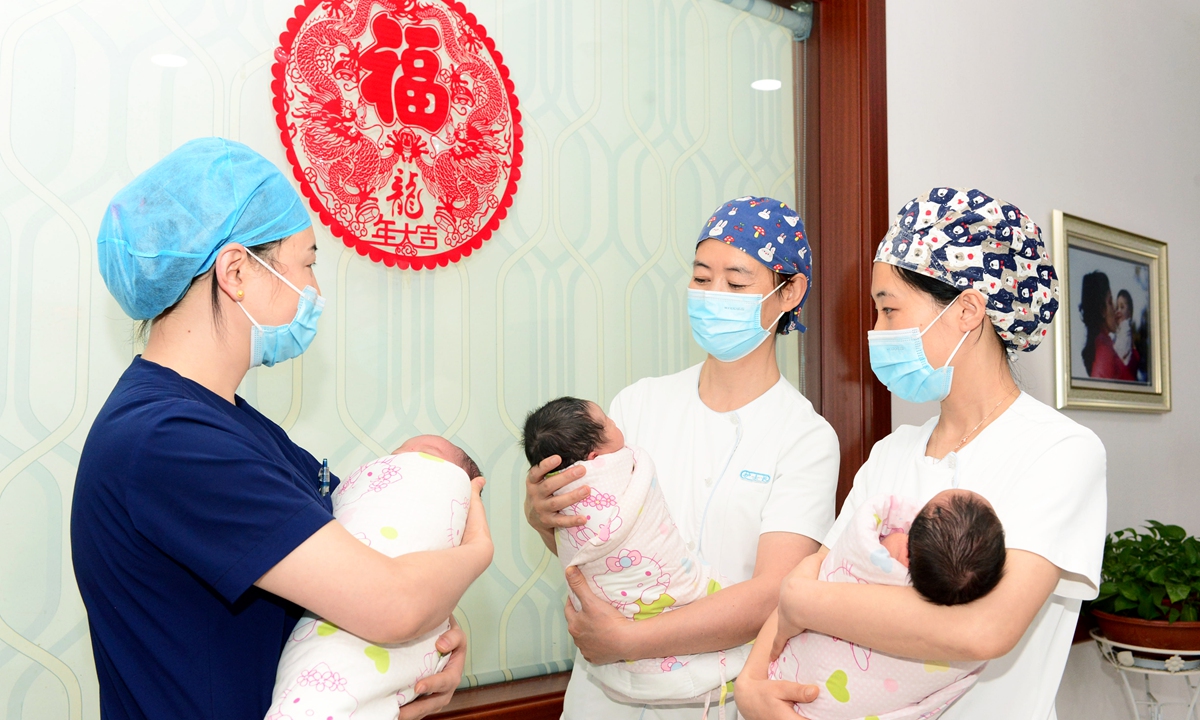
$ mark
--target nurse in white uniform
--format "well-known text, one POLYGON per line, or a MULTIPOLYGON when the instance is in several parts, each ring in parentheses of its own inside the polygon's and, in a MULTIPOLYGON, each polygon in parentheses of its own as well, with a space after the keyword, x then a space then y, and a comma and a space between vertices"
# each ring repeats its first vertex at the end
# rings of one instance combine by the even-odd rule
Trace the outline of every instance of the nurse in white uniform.
MULTIPOLYGON (((706 223, 698 242, 687 302, 694 338, 709 353, 704 362, 674 375, 643 379, 622 390, 612 402, 610 415, 624 433, 627 444, 644 447, 653 459, 670 512, 687 542, 715 572, 736 583, 708 597, 646 620, 631 622, 588 590, 577 570, 567 580, 584 605, 579 613, 567 602, 568 626, 579 650, 566 696, 564 717, 568 720, 697 719, 702 711, 698 705, 632 705, 612 701, 588 674, 589 664, 719 651, 751 641, 777 603, 781 580, 795 565, 816 550, 832 524, 840 454, 835 432, 802 395, 780 375, 776 361, 775 336, 802 328, 797 317, 811 277, 810 252, 799 215, 776 200, 747 197, 725 203, 706 223)), ((582 524, 580 516, 559 516, 555 512, 586 497, 587 487, 557 498, 552 493, 584 474, 580 466, 546 479, 560 461, 554 455, 528 472, 526 509, 528 520, 554 552, 553 528, 582 524)), ((714 707, 723 697, 725 717, 737 717, 735 703, 714 687, 714 707)), ((732 681, 741 668, 730 663, 727 678, 732 681)))
POLYGON ((899 397, 916 402, 941 401, 941 414, 920 427, 903 426, 875 445, 824 544, 826 548, 836 542, 857 507, 877 494, 900 494, 922 504, 939 491, 957 487, 979 492, 991 502, 1004 526, 1008 554, 1004 578, 993 592, 968 605, 945 607, 923 601, 911 588, 820 582, 815 579, 825 549, 800 564, 785 580, 778 611, 768 620, 736 686, 741 712, 752 720, 796 720, 791 702, 809 699, 799 686, 766 680, 766 665, 787 639, 804 627, 894 655, 927 660, 989 660, 979 682, 940 716, 945 720, 1053 720, 1055 699, 1082 602, 1097 595, 1106 523, 1106 451, 1094 433, 1019 390, 1011 374, 1008 354, 1037 347, 1058 307, 1058 281, 1036 225, 1016 207, 974 190, 935 189, 903 206, 876 254, 871 293, 879 314, 875 331, 868 335, 872 366, 879 378, 899 397))

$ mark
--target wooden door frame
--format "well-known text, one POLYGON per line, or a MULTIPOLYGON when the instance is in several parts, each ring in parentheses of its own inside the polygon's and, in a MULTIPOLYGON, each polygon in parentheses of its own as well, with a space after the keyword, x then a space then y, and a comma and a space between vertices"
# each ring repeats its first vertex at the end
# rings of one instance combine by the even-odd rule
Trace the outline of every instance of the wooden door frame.
MULTIPOLYGON (((814 255, 813 286, 803 314, 809 329, 804 338, 806 392, 817 410, 836 430, 841 446, 841 467, 837 498, 838 509, 874 443, 891 431, 890 395, 871 372, 865 334, 875 321, 868 295, 874 250, 888 228, 885 20, 884 0, 819 0, 815 3, 813 32, 807 42, 795 45, 796 93, 805 93, 803 141, 805 177, 802 212, 814 255)), ((559 718, 568 673, 459 691, 439 720, 550 720, 559 718)))
POLYGON ((868 299, 874 251, 889 226, 887 175, 886 56, 884 0, 820 0, 815 3, 813 35, 795 52, 804 54, 808 79, 806 92, 806 188, 803 213, 813 252, 813 289, 804 311, 807 322, 805 377, 806 394, 837 433, 842 454, 836 505, 839 510, 856 474, 876 442, 891 432, 891 396, 870 370, 866 333, 874 324, 874 310, 868 299))

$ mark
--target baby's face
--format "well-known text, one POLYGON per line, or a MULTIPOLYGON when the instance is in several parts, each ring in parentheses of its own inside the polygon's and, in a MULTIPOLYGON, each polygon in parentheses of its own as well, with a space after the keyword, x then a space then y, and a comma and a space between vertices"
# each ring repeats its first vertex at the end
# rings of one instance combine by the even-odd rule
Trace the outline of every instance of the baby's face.
POLYGON ((908 542, 909 534, 901 532, 893 532, 885 537, 880 541, 882 545, 888 552, 891 557, 907 568, 909 565, 908 542))
POLYGON ((591 417, 604 425, 603 440, 587 458, 589 460, 594 459, 596 456, 616 452, 625 447, 625 440, 623 434, 612 419, 608 417, 596 403, 589 403, 589 409, 591 417))
POLYGON ((393 455, 411 452, 421 452, 451 462, 456 462, 459 454, 458 448, 441 436, 433 435, 418 435, 407 440, 392 453, 393 455))
POLYGON ((1129 302, 1125 296, 1118 296, 1116 303, 1116 316, 1118 321, 1121 321, 1130 319, 1132 315, 1132 309, 1129 302))

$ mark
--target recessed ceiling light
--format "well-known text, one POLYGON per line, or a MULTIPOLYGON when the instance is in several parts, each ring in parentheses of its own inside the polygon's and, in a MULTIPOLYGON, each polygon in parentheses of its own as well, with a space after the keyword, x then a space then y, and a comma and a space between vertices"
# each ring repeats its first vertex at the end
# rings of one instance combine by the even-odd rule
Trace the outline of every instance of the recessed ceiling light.
POLYGON ((187 59, 181 56, 172 54, 156 54, 150 58, 152 63, 164 67, 175 68, 184 66, 188 63, 187 59))
POLYGON ((772 91, 779 90, 782 86, 781 81, 776 79, 760 79, 751 83, 751 87, 756 90, 763 91, 772 91))

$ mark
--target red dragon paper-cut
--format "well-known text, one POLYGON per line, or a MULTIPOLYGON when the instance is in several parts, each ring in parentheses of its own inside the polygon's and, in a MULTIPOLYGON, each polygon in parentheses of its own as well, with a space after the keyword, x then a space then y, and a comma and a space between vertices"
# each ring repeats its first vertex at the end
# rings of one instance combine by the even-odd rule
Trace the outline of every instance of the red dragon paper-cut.
POLYGON ((460 2, 440 0, 305 0, 288 24, 275 55, 272 90, 281 138, 302 190, 322 221, 351 248, 389 266, 420 269, 446 265, 477 250, 498 226, 513 200, 521 162, 520 115, 509 74, 491 38, 460 2))

